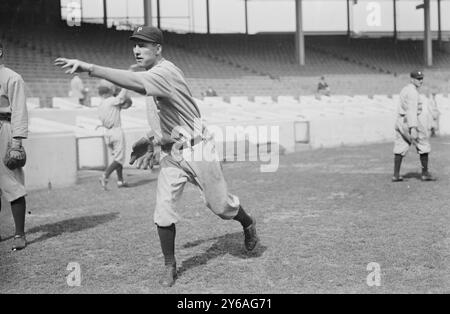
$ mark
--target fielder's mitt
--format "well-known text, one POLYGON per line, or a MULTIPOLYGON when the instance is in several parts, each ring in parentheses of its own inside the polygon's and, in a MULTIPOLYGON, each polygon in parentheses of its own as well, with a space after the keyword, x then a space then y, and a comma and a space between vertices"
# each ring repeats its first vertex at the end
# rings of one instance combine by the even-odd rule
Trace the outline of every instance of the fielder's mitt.
POLYGON ((156 155, 154 151, 154 145, 153 140, 145 137, 137 141, 132 147, 132 152, 130 158, 130 165, 136 163, 136 166, 139 170, 140 168, 147 169, 152 169, 156 161, 156 155))
POLYGON ((4 162, 5 166, 11 170, 13 170, 19 168, 24 167, 26 163, 26 154, 25 150, 23 146, 15 147, 11 147, 9 146, 7 150, 6 154, 4 158, 4 162))

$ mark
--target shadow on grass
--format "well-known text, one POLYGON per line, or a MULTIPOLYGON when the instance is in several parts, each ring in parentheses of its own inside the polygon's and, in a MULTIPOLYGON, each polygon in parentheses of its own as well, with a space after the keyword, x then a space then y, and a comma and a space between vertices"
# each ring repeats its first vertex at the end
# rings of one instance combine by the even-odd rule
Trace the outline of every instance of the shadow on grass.
POLYGON ((410 172, 405 174, 404 173, 403 178, 408 179, 416 179, 421 180, 421 174, 417 172, 410 172))
POLYGON ((43 235, 27 243, 30 244, 37 243, 48 239, 54 237, 58 236, 65 233, 72 233, 96 227, 97 226, 109 222, 119 217, 119 213, 108 213, 108 214, 89 216, 79 217, 58 222, 43 225, 32 228, 27 231, 27 234, 40 233, 44 233, 43 235))
POLYGON ((151 182, 157 181, 157 177, 153 177, 151 178, 147 178, 136 181, 129 181, 128 184, 128 188, 135 187, 136 187, 147 184, 151 182))
MULTIPOLYGON (((420 181, 422 181, 422 177, 421 173, 417 173, 412 172, 405 174, 403 177, 407 179, 411 178, 416 179, 420 181)), ((433 175, 430 180, 425 180, 428 182, 432 182, 437 181, 440 179, 433 175)))
POLYGON ((259 243, 252 252, 247 252, 244 247, 244 236, 242 232, 237 232, 218 237, 186 243, 182 248, 189 248, 197 246, 208 241, 216 241, 214 244, 201 254, 192 257, 182 262, 182 264, 177 273, 180 275, 190 269, 207 264, 208 261, 226 254, 230 254, 241 259, 256 258, 261 256, 267 248, 259 243))
POLYGON ((14 236, 9 236, 7 237, 2 237, 0 241, 1 242, 9 240, 14 238, 14 236))

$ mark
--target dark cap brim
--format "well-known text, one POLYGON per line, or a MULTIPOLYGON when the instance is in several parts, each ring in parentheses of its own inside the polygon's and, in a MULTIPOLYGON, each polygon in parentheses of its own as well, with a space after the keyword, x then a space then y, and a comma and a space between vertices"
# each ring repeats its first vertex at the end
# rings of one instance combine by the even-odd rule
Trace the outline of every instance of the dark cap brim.
POLYGON ((139 34, 134 34, 130 36, 129 39, 133 41, 142 41, 152 43, 154 43, 161 44, 153 40, 151 40, 146 37, 139 34))

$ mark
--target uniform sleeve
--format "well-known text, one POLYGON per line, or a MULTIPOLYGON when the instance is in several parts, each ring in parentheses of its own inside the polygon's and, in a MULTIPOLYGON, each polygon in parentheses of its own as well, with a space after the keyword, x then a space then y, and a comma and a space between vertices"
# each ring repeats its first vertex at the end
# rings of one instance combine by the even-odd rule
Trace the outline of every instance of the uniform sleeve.
POLYGON ((417 120, 418 110, 419 94, 415 91, 411 90, 410 89, 406 95, 406 99, 405 100, 407 104, 406 114, 408 127, 410 128, 419 126, 417 120))
POLYGON ((112 103, 113 106, 120 106, 124 104, 132 105, 132 101, 131 98, 130 98, 127 90, 123 88, 115 98, 114 96, 114 100, 112 103))
POLYGON ((173 92, 173 87, 171 83, 167 80, 166 75, 162 71, 158 71, 154 70, 156 71, 138 72, 137 73, 141 79, 145 89, 147 97, 148 96, 170 97, 173 92))
POLYGON ((11 118, 12 138, 27 138, 28 134, 28 112, 26 103, 25 86, 23 79, 19 77, 19 78, 10 80, 8 88, 8 97, 10 101, 11 107, 11 118))

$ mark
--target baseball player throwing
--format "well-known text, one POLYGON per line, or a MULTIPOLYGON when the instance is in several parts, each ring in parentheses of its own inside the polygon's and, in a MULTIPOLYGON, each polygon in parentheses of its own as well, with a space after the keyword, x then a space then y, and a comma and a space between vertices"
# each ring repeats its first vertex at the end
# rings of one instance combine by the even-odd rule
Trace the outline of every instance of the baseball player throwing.
MULTIPOLYGON (((220 163, 216 157, 215 145, 205 128, 196 131, 196 121, 201 120, 201 115, 181 70, 162 56, 163 34, 158 28, 145 26, 137 27, 130 38, 133 43, 133 52, 138 65, 145 68, 146 72, 135 72, 104 67, 73 59, 57 58, 54 65, 67 69, 66 73, 87 72, 92 76, 102 78, 122 87, 149 96, 153 96, 159 111, 159 115, 161 134, 155 133, 155 140, 161 144, 160 172, 158 179, 154 221, 157 227, 165 262, 165 270, 160 281, 161 285, 168 287, 175 283, 176 275, 175 244, 175 225, 180 219, 175 207, 176 203, 180 198, 185 185, 188 181, 199 187, 202 192, 207 207, 222 219, 233 219, 241 223, 244 231, 244 241, 246 249, 250 251, 254 249, 258 241, 254 219, 247 214, 242 207, 238 198, 228 192, 220 163), (204 157, 200 159, 190 157, 199 155, 204 157)), ((151 160, 153 155, 151 138, 146 137, 134 144, 131 162, 142 164, 146 167, 151 160)))
POLYGON ((410 73, 411 80, 409 84, 403 88, 400 94, 400 98, 398 108, 398 114, 395 128, 396 134, 394 146, 394 175, 391 181, 396 182, 404 181, 400 174, 401 162, 412 144, 415 146, 420 156, 420 160, 422 167, 421 181, 432 181, 434 179, 428 171, 428 155, 431 150, 430 144, 426 128, 423 126, 418 117, 422 110, 421 98, 418 89, 422 86, 424 76, 422 72, 417 70, 410 73))
MULTIPOLYGON (((26 247, 25 226, 26 200, 25 202, 26 191, 24 185, 24 173, 22 168, 25 163, 26 157, 25 152, 22 146, 22 139, 27 138, 28 132, 28 116, 25 93, 25 83, 20 75, 8 68, 4 66, 3 61, 4 48, 0 42, 0 158, 0 195, 10 203, 15 225, 15 233, 12 250, 20 250, 26 247)), ((0 199, 0 210, 1 208, 1 197, 0 199)))
POLYGON ((105 142, 114 159, 112 163, 107 168, 105 172, 99 179, 102 186, 106 191, 109 177, 115 170, 117 174, 117 185, 119 188, 128 186, 127 185, 123 178, 123 165, 125 161, 125 136, 121 124, 121 110, 129 108, 132 104, 131 98, 127 96, 127 89, 122 89, 117 96, 114 96, 116 86, 107 80, 101 80, 98 87, 99 94, 102 98, 98 108, 98 115, 103 127, 105 128, 105 142))

